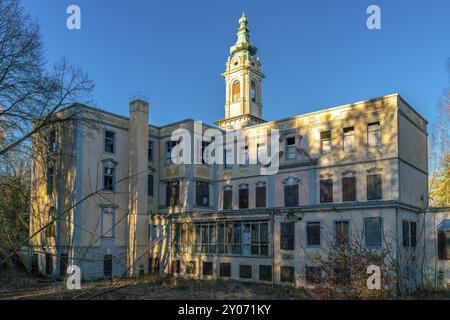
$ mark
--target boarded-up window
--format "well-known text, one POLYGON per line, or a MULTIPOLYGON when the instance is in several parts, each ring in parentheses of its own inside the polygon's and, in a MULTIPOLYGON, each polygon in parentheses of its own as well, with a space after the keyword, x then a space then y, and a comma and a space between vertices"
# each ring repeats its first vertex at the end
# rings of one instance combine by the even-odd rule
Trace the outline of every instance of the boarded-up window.
POLYGON ((341 245, 348 245, 349 243, 349 222, 347 221, 336 221, 335 224, 336 240, 336 244, 341 245))
POLYGON ((266 186, 261 185, 256 187, 256 206, 257 208, 261 208, 266 207, 266 186))
POLYGON ((280 281, 283 282, 287 282, 291 283, 294 282, 295 273, 294 268, 295 267, 287 266, 281 266, 280 275, 280 281))
POLYGON ((223 210, 231 210, 232 208, 232 189, 225 189, 223 192, 223 210))
POLYGON ((382 199, 382 183, 381 176, 380 174, 376 174, 374 175, 368 175, 367 178, 367 200, 378 200, 382 199))
POLYGON ((181 270, 181 264, 180 260, 172 260, 172 273, 175 274, 180 274, 181 270))
POLYGON ((205 207, 209 207, 210 203, 209 192, 209 182, 197 181, 196 184, 196 202, 197 206, 205 207))
POLYGON ((380 122, 375 122, 367 125, 367 143, 369 147, 377 146, 381 145, 381 139, 380 122))
POLYGON ((248 208, 249 192, 248 186, 241 186, 239 190, 239 208, 242 209, 248 208))
POLYGON ((307 225, 307 245, 310 246, 320 246, 321 244, 321 231, 320 222, 308 222, 307 225))
POLYGON ((343 201, 356 201, 356 178, 354 177, 346 177, 342 178, 342 187, 343 197, 343 201))
POLYGON ((320 180, 320 202, 322 203, 326 203, 333 202, 333 183, 332 179, 328 179, 324 180, 320 180))
POLYGON ((272 281, 272 266, 268 265, 260 265, 259 268, 259 280, 262 281, 272 281))
POLYGON ((203 276, 209 276, 213 275, 213 263, 211 262, 203 262, 202 269, 203 276))
POLYGON ((114 208, 106 207, 102 209, 102 232, 103 238, 113 238, 114 236, 114 208))
POLYGON ((283 250, 294 250, 295 236, 295 222, 291 222, 285 223, 281 222, 283 223, 280 223, 280 248, 283 250))
POLYGON ((240 82, 238 81, 234 81, 232 87, 232 101, 233 103, 239 101, 240 97, 240 82))
POLYGON ((252 266, 250 265, 240 265, 240 278, 247 279, 251 279, 252 277, 252 266))
POLYGON ((324 153, 330 152, 332 147, 331 140, 331 131, 325 131, 320 133, 321 145, 321 152, 324 153))
POLYGON ((355 146, 355 132, 354 127, 348 127, 343 129, 344 140, 343 143, 344 151, 347 152, 351 152, 354 150, 355 146))
POLYGON ((167 207, 172 206, 178 206, 179 204, 179 198, 180 186, 179 181, 171 181, 173 182, 168 182, 166 185, 166 205, 167 207))
POLYGON ((296 185, 285 185, 284 187, 285 203, 285 207, 297 207, 299 204, 299 189, 298 184, 294 184, 296 185))
POLYGON ((321 269, 318 267, 307 266, 305 271, 306 281, 309 284, 320 284, 321 282, 321 269))
POLYGON ((196 261, 188 261, 186 265, 186 274, 190 274, 192 275, 196 274, 196 261))
POLYGON ((365 236, 366 246, 375 247, 381 247, 382 241, 382 221, 380 217, 367 217, 369 218, 365 218, 365 226, 364 224, 365 232, 365 236))
POLYGON ((221 263, 220 266, 220 277, 231 277, 231 264, 229 263, 221 263))

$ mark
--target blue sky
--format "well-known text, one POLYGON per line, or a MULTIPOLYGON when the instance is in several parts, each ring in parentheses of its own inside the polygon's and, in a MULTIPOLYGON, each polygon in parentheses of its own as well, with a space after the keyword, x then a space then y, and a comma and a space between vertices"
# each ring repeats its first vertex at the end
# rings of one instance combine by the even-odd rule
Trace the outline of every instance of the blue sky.
POLYGON ((393 1, 321 0, 268 1, 264 0, 166 0, 162 1, 144 0, 23 0, 24 7, 40 21, 47 59, 54 61, 64 56, 89 73, 96 85, 93 98, 98 107, 127 116, 130 93, 144 91, 150 99, 150 122, 159 126, 186 118, 191 118, 209 123, 224 118, 225 82, 220 75, 224 70, 230 47, 235 43, 239 17, 245 10, 252 34, 252 41, 257 47, 266 77, 263 84, 263 115, 266 120, 278 119, 398 92, 418 111, 432 123, 435 116, 435 108, 440 95, 449 84, 445 61, 450 57, 450 0, 397 0, 393 1), (81 7, 82 30, 71 30, 66 29, 66 9, 71 3, 81 7), (382 15, 382 30, 368 30, 366 26, 367 8, 371 4, 380 5, 382 15))

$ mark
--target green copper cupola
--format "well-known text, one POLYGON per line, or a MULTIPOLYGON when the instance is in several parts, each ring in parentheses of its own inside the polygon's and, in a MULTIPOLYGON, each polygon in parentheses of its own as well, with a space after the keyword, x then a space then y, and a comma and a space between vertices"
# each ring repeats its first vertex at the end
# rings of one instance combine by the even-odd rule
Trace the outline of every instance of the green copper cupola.
POLYGON ((250 43, 250 31, 247 26, 248 24, 248 20, 244 12, 239 21, 240 26, 237 33, 238 38, 236 44, 230 48, 230 54, 233 56, 237 54, 241 55, 242 54, 249 54, 253 56, 257 53, 257 48, 250 43))

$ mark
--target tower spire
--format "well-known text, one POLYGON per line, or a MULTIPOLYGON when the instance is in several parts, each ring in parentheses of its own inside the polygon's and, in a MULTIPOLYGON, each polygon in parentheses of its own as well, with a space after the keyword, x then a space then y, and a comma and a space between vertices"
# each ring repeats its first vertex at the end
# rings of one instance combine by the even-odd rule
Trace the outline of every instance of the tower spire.
POLYGON ((257 53, 257 48, 251 44, 250 39, 250 31, 247 26, 248 24, 248 20, 243 11, 242 17, 239 20, 240 26, 237 32, 237 41, 235 45, 230 48, 230 54, 233 56, 237 54, 249 54, 253 56, 257 53))

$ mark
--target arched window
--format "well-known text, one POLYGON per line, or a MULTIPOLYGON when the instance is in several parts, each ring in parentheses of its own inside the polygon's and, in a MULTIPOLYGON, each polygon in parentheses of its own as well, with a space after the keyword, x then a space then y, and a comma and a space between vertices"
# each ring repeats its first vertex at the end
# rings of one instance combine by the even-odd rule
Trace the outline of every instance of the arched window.
POLYGON ((233 103, 239 101, 240 97, 240 82, 237 80, 233 82, 232 87, 232 101, 233 103))
POLYGON ((253 102, 256 102, 257 100, 257 85, 255 81, 253 81, 251 82, 250 93, 250 97, 253 102))

